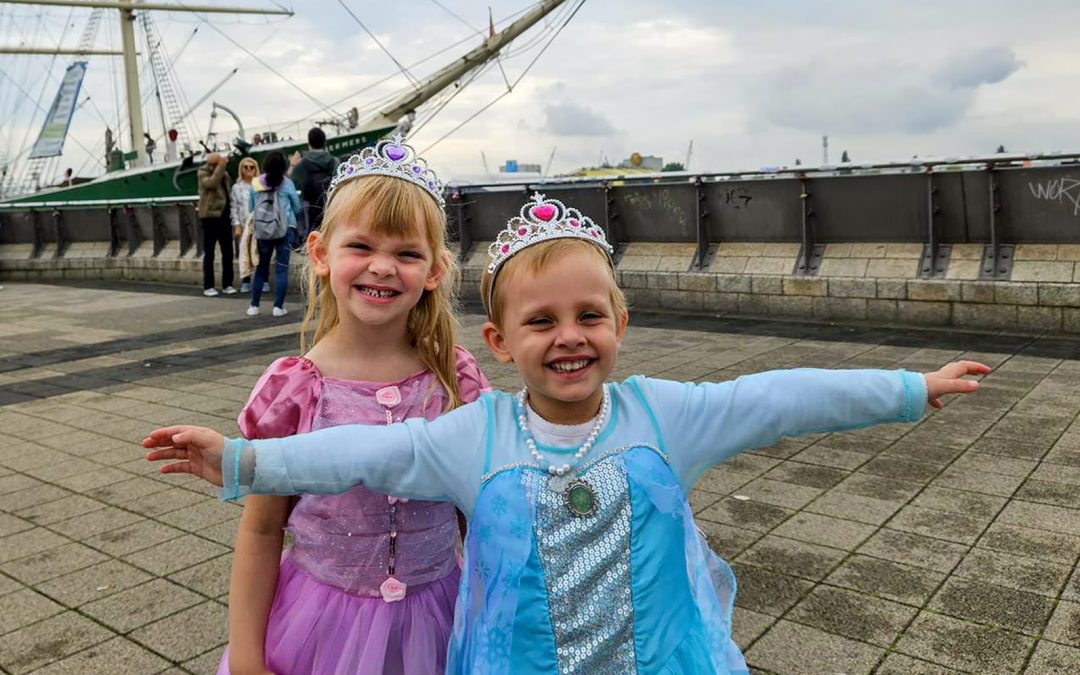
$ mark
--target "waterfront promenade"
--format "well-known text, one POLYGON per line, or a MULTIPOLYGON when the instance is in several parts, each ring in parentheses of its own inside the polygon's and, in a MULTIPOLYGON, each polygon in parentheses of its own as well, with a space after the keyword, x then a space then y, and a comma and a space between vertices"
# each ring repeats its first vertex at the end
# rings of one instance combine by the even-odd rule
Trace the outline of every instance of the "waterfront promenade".
MULTIPOLYGON (((919 423, 784 440, 770 448, 744 454, 707 473, 690 497, 699 523, 714 549, 732 563, 739 582, 734 634, 755 672, 781 674, 1079 673, 1080 656, 1080 338, 1032 336, 650 314, 633 317, 616 377, 639 373, 674 379, 719 381, 762 370, 792 367, 876 367, 930 370, 956 358, 980 359, 995 368, 976 395, 952 400, 919 423)), ((275 356, 296 353, 299 306, 283 319, 243 316, 243 297, 205 299, 190 287, 132 284, 42 285, 6 282, 0 292, 0 672, 14 674, 214 673, 225 641, 230 549, 241 509, 218 501, 191 478, 161 476, 143 458, 137 442, 154 426, 184 422, 236 433, 235 417, 257 377, 275 356)), ((514 388, 516 375, 489 358, 478 337, 479 314, 465 314, 462 337, 498 388, 514 388)))

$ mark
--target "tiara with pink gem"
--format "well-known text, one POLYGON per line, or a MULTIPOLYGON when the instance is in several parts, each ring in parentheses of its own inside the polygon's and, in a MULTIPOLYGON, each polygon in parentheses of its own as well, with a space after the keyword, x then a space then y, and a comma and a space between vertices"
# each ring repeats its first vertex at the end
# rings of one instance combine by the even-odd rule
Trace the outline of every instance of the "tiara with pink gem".
POLYGON ((373 175, 385 175, 408 181, 417 185, 424 189, 433 197, 440 207, 445 207, 445 200, 443 196, 443 185, 426 161, 418 156, 413 148, 404 142, 404 137, 399 133, 391 137, 380 141, 376 145, 367 147, 340 163, 332 180, 327 193, 327 204, 338 186, 356 178, 373 175))
MULTIPOLYGON (((519 215, 511 218, 488 249, 489 263, 487 270, 493 277, 505 262, 522 250, 530 246, 554 239, 575 238, 591 242, 601 248, 607 255, 610 262, 614 249, 607 241, 604 231, 589 217, 555 199, 550 199, 539 193, 534 193, 532 199, 521 207, 519 215)), ((494 286, 493 281, 489 288, 488 307, 491 307, 491 297, 494 286)))

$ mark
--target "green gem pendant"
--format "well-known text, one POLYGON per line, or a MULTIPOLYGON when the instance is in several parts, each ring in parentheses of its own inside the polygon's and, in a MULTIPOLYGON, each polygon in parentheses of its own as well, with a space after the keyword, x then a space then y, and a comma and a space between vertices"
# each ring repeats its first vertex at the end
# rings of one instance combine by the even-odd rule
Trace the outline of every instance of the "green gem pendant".
POLYGON ((589 517, 596 511, 597 503, 596 495, 591 485, 585 480, 578 478, 569 483, 564 491, 564 501, 569 511, 576 517, 589 517))

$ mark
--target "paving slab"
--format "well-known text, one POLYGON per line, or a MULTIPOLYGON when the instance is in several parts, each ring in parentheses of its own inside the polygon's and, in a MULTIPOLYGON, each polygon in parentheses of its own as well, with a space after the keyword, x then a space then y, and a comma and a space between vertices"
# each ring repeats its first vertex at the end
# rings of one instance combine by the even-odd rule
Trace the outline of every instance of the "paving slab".
POLYGON ((915 620, 898 642, 896 650, 901 653, 920 658, 965 672, 982 673, 1015 673, 1020 672, 1034 643, 1033 639, 1001 629, 923 611, 915 620))
MULTIPOLYGON (((974 396, 952 400, 920 422, 783 439, 772 446, 743 453, 708 471, 689 496, 695 516, 711 547, 731 562, 738 582, 733 634, 755 672, 888 675, 946 673, 1080 673, 1080 337, 965 332, 860 324, 830 324, 636 313, 622 351, 618 377, 642 372, 716 382, 775 367, 865 367, 935 369, 956 358, 982 359, 996 367, 974 396)), ((0 484, 0 673, 77 673, 215 673, 225 644, 228 576, 240 508, 219 502, 195 480, 159 475, 136 443, 153 426, 184 421, 236 434, 235 416, 260 373, 276 357, 295 353, 300 311, 283 318, 243 316, 243 298, 206 298, 186 287, 131 283, 64 285, 8 283, 0 292, 0 484), (179 627, 198 627, 181 640, 179 627)), ((517 376, 489 356, 478 337, 483 318, 472 308, 462 314, 462 339, 498 388, 515 389, 517 376)))

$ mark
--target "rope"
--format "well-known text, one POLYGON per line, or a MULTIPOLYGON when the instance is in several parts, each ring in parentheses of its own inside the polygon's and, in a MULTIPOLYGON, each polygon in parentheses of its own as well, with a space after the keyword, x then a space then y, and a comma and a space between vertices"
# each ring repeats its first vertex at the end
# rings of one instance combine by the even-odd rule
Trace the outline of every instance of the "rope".
POLYGON ((442 9, 468 28, 473 31, 478 32, 482 32, 481 29, 477 29, 460 16, 448 8, 437 0, 431 0, 434 4, 442 9))
MULTIPOLYGON (((456 48, 462 44, 470 41, 477 35, 483 33, 479 29, 469 35, 449 45, 410 65, 409 69, 414 69, 444 53, 456 48)), ((332 106, 339 105, 352 98, 360 96, 372 89, 394 78, 397 74, 391 74, 378 80, 331 103, 332 106)), ((510 14, 510 15, 496 22, 497 26, 512 21, 515 17, 528 11, 527 7, 510 14)), ((313 115, 310 114, 292 122, 284 123, 284 125, 301 123, 313 115)), ((367 105, 362 109, 367 109, 384 106, 367 105)), ((387 96, 385 100, 399 95, 395 93, 387 96)))
POLYGON ((548 41, 509 88, 489 103, 468 117, 448 132, 426 147, 420 154, 425 155, 433 148, 454 133, 491 107, 505 96, 511 93, 513 89, 525 76, 543 54, 548 49, 555 39, 569 23, 584 4, 585 0, 579 0, 578 4, 566 19, 554 32, 548 41))
POLYGON ((397 66, 400 71, 414 87, 419 87, 419 82, 408 71, 389 51, 345 3, 344 0, 338 0, 338 2, 345 10, 391 60, 397 66))
POLYGON ((334 110, 312 95, 275 68, 235 40, 208 20, 201 13, 194 13, 198 16, 211 28, 232 44, 243 51, 250 57, 276 75, 285 82, 324 110, 332 115, 339 115, 334 110))

